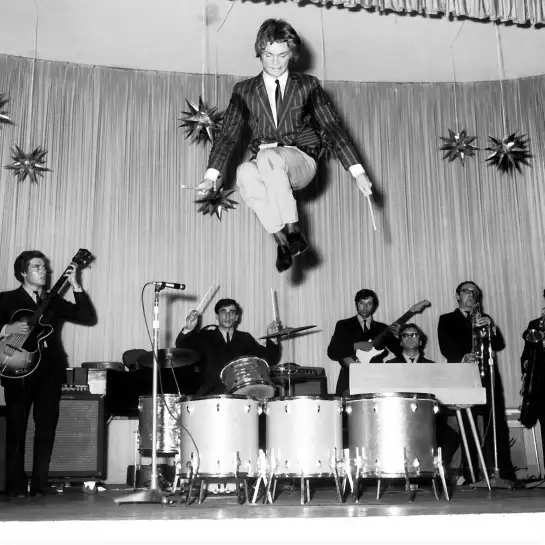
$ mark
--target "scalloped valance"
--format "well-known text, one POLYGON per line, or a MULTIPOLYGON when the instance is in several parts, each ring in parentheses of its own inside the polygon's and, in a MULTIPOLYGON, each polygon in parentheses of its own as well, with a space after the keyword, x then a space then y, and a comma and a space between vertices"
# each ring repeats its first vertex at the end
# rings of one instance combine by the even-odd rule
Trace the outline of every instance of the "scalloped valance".
MULTIPOLYGON (((466 17, 474 19, 508 22, 519 24, 525 24, 529 23, 533 25, 545 24, 545 0, 310 0, 312 3, 326 5, 332 4, 352 8, 361 8, 383 12, 390 11, 401 13, 417 13, 423 15, 445 15, 457 17, 466 17)), ((307 3, 309 0, 284 0, 300 3, 307 3)), ((252 0, 256 2, 267 2, 271 0, 252 0)))

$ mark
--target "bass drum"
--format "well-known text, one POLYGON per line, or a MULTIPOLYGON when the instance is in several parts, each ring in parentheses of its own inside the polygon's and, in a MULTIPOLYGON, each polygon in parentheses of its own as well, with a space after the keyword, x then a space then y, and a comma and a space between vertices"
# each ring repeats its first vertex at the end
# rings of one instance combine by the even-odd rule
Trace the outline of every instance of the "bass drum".
POLYGON ((275 398, 266 402, 266 442, 269 468, 275 474, 285 476, 334 476, 335 465, 342 457, 342 399, 331 396, 296 396, 275 398))
MULTIPOLYGON (((174 454, 178 453, 179 445, 179 428, 180 396, 173 394, 157 395, 157 438, 156 451, 160 454, 174 454)), ((152 451, 152 396, 141 396, 139 399, 139 439, 140 451, 152 451)))
POLYGON ((432 394, 409 393, 383 393, 379 394, 366 394, 347 397, 345 403, 348 425, 348 436, 351 464, 355 464, 361 477, 398 477, 433 476, 437 470, 436 417, 439 407, 436 399, 432 394))
POLYGON ((188 476, 193 472, 199 476, 216 477, 230 477, 238 475, 257 477, 258 465, 258 418, 262 411, 261 401, 248 396, 218 395, 203 397, 187 397, 182 399, 180 415, 180 445, 181 473, 188 476))

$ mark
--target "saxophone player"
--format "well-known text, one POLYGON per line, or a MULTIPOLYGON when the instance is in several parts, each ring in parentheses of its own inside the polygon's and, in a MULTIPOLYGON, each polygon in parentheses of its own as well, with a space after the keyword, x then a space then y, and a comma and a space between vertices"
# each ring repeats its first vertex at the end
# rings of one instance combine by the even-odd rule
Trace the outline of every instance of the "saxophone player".
MULTIPOLYGON (((539 420, 543 447, 545 450, 545 324, 545 309, 543 307, 541 317, 530 321, 522 336, 525 342, 521 357, 522 387, 521 393, 522 397, 521 414, 520 421, 525 427, 532 428, 539 420)), ((542 295, 545 299, 545 289, 542 295)))
MULTIPOLYGON (((438 324, 438 338, 440 351, 449 363, 478 362, 483 375, 483 385, 487 391, 487 404, 473 408, 474 416, 483 418, 485 434, 483 452, 489 473, 494 469, 494 456, 493 433, 489 425, 491 410, 491 397, 488 360, 496 352, 505 349, 505 342, 499 329, 491 317, 481 311, 482 291, 474 281, 464 281, 457 286, 455 293, 457 308, 453 311, 440 316, 438 324)), ((508 427, 505 418, 505 405, 501 380, 495 365, 495 397, 497 421, 498 455, 500 472, 504 478, 513 478, 513 470, 510 458, 508 427)), ((476 449, 473 441, 468 441, 472 463, 476 473, 479 466, 476 449)), ((469 470, 465 454, 462 448, 462 461, 461 476, 469 482, 469 470)), ((471 430, 464 414, 464 423, 466 430, 471 430)))

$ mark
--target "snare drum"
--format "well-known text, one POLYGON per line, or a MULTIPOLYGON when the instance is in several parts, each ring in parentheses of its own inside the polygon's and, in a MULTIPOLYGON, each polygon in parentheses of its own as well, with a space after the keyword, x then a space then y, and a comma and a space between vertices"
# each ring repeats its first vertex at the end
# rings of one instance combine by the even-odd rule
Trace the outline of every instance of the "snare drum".
POLYGON ((200 476, 217 477, 229 477, 238 475, 257 476, 258 448, 258 418, 262 411, 262 404, 256 399, 248 396, 218 395, 203 397, 187 397, 182 399, 180 415, 180 453, 182 474, 189 475, 192 471, 200 476))
POLYGON ((345 410, 347 414, 349 443, 351 463, 355 463, 361 477, 398 477, 435 475, 437 467, 436 426, 436 415, 439 406, 436 399, 432 394, 409 393, 383 393, 350 396, 345 399, 345 410))
MULTIPOLYGON (((179 445, 179 428, 180 396, 172 394, 157 395, 157 435, 156 452, 162 454, 174 454, 178 453, 179 445)), ((140 451, 152 451, 152 396, 139 396, 139 435, 140 451)))
POLYGON ((265 410, 266 416, 266 438, 268 465, 275 474, 286 476, 330 476, 335 474, 334 470, 336 461, 342 457, 342 399, 331 396, 298 396, 294 397, 281 397, 267 401, 265 410))
POLYGON ((242 357, 227 364, 221 371, 220 378, 225 385, 229 394, 246 395, 264 399, 274 397, 275 389, 270 377, 268 363, 263 359, 256 357, 242 357))

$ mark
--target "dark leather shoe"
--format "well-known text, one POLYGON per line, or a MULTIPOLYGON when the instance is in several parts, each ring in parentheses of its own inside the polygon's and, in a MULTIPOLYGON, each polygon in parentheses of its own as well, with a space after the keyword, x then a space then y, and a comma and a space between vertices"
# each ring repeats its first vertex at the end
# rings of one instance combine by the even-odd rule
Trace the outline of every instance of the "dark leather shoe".
POLYGON ((291 256, 296 256, 301 254, 305 252, 308 248, 308 244, 303 234, 299 232, 288 233, 287 238, 290 250, 291 256))
POLYGON ((285 245, 278 245, 277 250, 277 254, 276 267, 279 273, 283 272, 287 270, 291 267, 292 263, 292 259, 289 247, 285 245))
POLYGON ((30 492, 30 496, 40 496, 53 495, 57 495, 57 489, 49 486, 43 486, 35 487, 31 485, 30 492))

